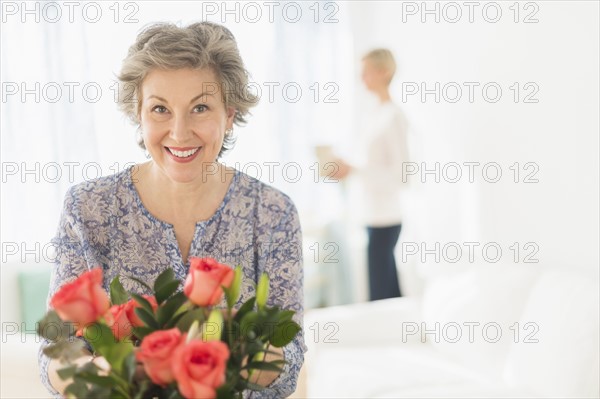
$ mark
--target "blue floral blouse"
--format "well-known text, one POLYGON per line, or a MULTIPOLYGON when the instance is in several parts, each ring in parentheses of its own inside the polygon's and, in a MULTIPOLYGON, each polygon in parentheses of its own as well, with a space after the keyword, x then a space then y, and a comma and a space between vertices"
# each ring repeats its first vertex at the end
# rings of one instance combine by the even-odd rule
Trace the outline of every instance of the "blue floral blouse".
MULTIPOLYGON (((70 188, 66 195, 58 232, 53 242, 57 249, 56 264, 52 271, 49 298, 65 283, 71 281, 87 270, 101 265, 104 271, 104 287, 108 293, 110 281, 117 275, 132 275, 151 283, 165 269, 172 267, 180 281, 185 279, 190 264, 183 262, 173 226, 154 217, 144 206, 133 183, 135 167, 131 166, 122 172, 81 183, 70 188)), ((223 264, 242 266, 243 276, 240 298, 234 309, 256 294, 252 282, 256 283, 262 272, 266 271, 270 278, 269 305, 296 311, 294 320, 303 327, 303 294, 302 233, 296 208, 290 198, 278 190, 236 169, 233 179, 219 208, 210 219, 196 223, 195 232, 188 257, 213 257, 223 264)), ((256 392, 244 391, 244 398, 284 398, 295 392, 298 375, 307 350, 302 330, 289 345, 283 348, 286 364, 282 372, 264 391, 256 392)), ((48 374, 49 359, 41 351, 48 342, 42 342, 39 355, 42 382, 56 396, 60 396, 49 383, 48 374)), ((127 291, 147 294, 143 287, 129 279, 120 278, 127 291)), ((218 307, 226 308, 224 297, 218 307)))

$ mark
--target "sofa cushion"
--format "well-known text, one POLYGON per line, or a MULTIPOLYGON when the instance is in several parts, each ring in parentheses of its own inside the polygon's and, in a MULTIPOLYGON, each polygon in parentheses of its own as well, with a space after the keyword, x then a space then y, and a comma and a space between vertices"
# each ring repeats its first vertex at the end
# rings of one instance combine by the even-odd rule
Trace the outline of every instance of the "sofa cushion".
POLYGON ((419 331, 423 334, 424 330, 433 331, 422 336, 426 341, 434 345, 440 352, 453 358, 461 364, 478 369, 482 373, 501 379, 507 354, 513 338, 512 328, 519 320, 532 286, 539 273, 539 268, 525 265, 477 265, 452 277, 445 276, 430 283, 426 288, 423 300, 423 316, 424 322, 419 331))
POLYGON ((533 288, 531 295, 520 321, 521 327, 528 323, 534 323, 538 328, 533 338, 539 342, 523 342, 526 338, 521 336, 520 342, 513 344, 508 356, 505 372, 506 380, 515 387, 523 387, 545 396, 560 397, 600 397, 599 374, 599 289, 597 277, 587 277, 566 271, 552 271, 544 274, 533 288))
POLYGON ((532 397, 525 392, 510 388, 500 383, 481 378, 469 368, 462 367, 433 348, 429 345, 410 345, 370 346, 367 341, 363 347, 340 347, 332 346, 319 354, 319 362, 308 367, 308 380, 307 397, 314 398, 478 398, 486 397, 507 398, 517 398, 532 397))

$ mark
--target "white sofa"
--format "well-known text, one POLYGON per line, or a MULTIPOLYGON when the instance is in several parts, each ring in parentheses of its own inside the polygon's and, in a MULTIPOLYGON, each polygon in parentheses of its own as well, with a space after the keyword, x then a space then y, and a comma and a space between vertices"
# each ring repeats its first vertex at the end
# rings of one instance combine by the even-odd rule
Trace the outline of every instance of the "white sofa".
POLYGON ((456 275, 439 277, 427 285, 421 298, 399 298, 310 310, 305 313, 305 335, 309 350, 306 355, 306 398, 424 398, 443 397, 466 398, 548 397, 565 398, 599 397, 599 291, 597 277, 580 275, 570 272, 521 265, 473 267, 456 275))

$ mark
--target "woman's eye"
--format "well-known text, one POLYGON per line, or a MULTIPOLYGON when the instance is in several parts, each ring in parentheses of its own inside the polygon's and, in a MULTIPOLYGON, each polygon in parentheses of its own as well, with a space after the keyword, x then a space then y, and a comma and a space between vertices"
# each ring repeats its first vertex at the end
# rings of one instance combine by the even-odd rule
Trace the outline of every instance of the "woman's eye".
POLYGON ((208 108, 206 105, 201 104, 196 106, 195 105, 194 110, 196 112, 204 112, 209 109, 208 108))
POLYGON ((153 113, 154 112, 160 113, 160 114, 164 113, 168 112, 167 111, 166 107, 165 107, 161 105, 158 105, 152 108, 153 113))

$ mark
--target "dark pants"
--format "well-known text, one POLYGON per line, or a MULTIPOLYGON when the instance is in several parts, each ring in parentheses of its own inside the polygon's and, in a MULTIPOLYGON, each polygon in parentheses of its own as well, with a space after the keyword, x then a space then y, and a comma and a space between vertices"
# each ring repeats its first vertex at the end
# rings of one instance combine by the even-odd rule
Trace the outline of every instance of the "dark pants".
POLYGON ((401 229, 401 224, 387 227, 367 227, 368 235, 368 261, 369 283, 369 292, 371 301, 381 299, 397 297, 401 296, 394 253, 394 249, 398 240, 401 229))

